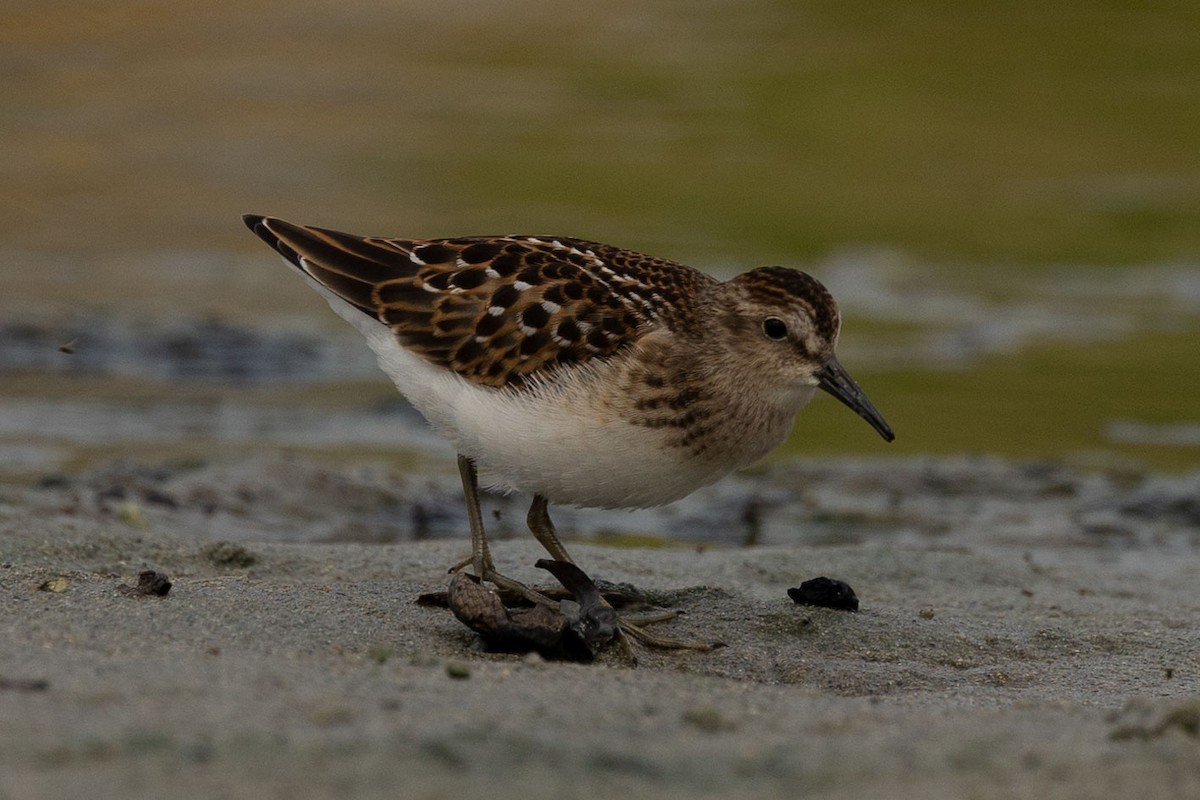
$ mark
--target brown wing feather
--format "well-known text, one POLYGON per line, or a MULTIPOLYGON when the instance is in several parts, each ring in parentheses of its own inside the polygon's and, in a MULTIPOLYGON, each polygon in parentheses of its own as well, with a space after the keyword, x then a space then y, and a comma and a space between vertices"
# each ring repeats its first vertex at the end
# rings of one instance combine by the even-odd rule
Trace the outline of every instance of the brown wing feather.
POLYGON ((246 217, 247 225, 289 260, 346 301, 390 326, 404 346, 431 362, 486 386, 521 385, 561 366, 612 356, 658 326, 670 326, 690 297, 715 280, 692 268, 608 245, 570 238, 513 236, 418 240, 364 237, 288 223, 274 218, 246 217))

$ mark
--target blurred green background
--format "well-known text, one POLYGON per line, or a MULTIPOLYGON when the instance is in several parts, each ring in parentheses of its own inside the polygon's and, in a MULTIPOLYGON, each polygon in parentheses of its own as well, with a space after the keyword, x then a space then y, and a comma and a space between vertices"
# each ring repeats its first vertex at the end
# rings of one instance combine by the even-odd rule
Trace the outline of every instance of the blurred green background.
MULTIPOLYGON (((6 0, 0 32, 0 317, 70 331, 79 319, 128 318, 154 331, 155 320, 212 320, 265 329, 298 323, 334 336, 352 335, 240 225, 240 213, 259 212, 360 233, 426 236, 503 232, 571 234, 641 249, 726 275, 768 262, 807 268, 844 299, 843 359, 899 434, 891 447, 826 397, 802 415, 788 453, 985 453, 1182 469, 1200 464, 1200 9, 1196 3, 779 2, 775 1, 551 4, 530 2, 239 2, 6 0)), ((392 391, 382 377, 350 385, 274 391, 17 368, 0 373, 0 398, 154 403, 190 399, 341 406, 377 402, 392 391)), ((7 440, 27 444, 51 434, 27 430, 7 440)))

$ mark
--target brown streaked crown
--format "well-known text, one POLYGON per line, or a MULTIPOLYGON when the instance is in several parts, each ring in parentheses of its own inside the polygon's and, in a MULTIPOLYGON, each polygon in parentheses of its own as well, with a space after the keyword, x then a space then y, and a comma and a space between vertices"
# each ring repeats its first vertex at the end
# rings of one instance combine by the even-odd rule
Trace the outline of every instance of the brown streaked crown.
POLYGON ((347 302, 389 326, 404 345, 432 363, 442 366, 476 383, 492 387, 519 386, 558 367, 614 355, 657 327, 670 327, 695 296, 716 280, 685 265, 590 241, 559 237, 504 236, 417 240, 359 236, 247 214, 246 225, 290 261, 347 302))
POLYGON ((804 272, 780 266, 769 266, 755 269, 737 276, 733 280, 742 286, 748 298, 765 306, 785 307, 799 305, 805 307, 812 322, 813 332, 823 340, 831 344, 836 341, 840 326, 840 316, 837 305, 831 294, 821 282, 804 272))

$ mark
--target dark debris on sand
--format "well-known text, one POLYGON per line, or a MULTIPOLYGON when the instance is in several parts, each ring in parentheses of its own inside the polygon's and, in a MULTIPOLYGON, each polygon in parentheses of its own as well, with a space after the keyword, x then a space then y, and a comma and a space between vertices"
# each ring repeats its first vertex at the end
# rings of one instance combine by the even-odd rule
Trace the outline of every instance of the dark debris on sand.
POLYGON ((570 563, 541 559, 534 565, 552 573, 567 592, 546 592, 559 602, 557 607, 540 604, 529 605, 523 597, 484 586, 476 577, 458 571, 451 577, 447 592, 422 595, 417 602, 422 605, 448 607, 459 621, 478 634, 489 651, 521 653, 535 651, 547 659, 591 662, 617 635, 618 620, 614 605, 626 604, 630 599, 611 589, 601 590, 582 570, 570 563))
POLYGON ((789 588, 786 593, 796 604, 814 606, 854 612, 859 611, 859 601, 854 591, 849 584, 843 581, 822 576, 802 582, 799 587, 789 588))
POLYGON ((165 597, 172 587, 172 583, 165 574, 152 570, 145 570, 139 573, 137 585, 133 587, 123 583, 117 586, 119 592, 128 596, 150 596, 165 597))

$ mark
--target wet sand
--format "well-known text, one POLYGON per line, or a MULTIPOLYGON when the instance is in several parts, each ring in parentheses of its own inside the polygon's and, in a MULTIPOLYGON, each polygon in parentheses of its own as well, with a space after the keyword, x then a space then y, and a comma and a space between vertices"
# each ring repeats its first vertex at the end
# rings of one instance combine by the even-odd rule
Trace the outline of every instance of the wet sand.
MULTIPOLYGON (((102 796, 168 791, 177 796, 529 797, 1040 797, 1194 796, 1200 789, 1200 599, 1198 476, 1095 473, 987 459, 835 460, 776 466, 698 496, 693 506, 610 523, 659 532, 681 514, 729 510, 729 525, 747 525, 744 504, 754 497, 753 523, 772 544, 749 548, 693 544, 651 549, 572 544, 575 557, 594 576, 633 583, 685 615, 659 629, 674 636, 720 638, 729 646, 708 654, 641 650, 637 668, 624 664, 615 650, 589 666, 482 652, 448 611, 416 606, 417 594, 444 587, 446 566, 467 552, 465 536, 375 544, 352 541, 336 522, 412 512, 407 489, 381 495, 382 473, 295 456, 168 468, 128 465, 0 489, 0 797, 102 796), (858 613, 795 606, 785 590, 819 574, 849 581, 863 604, 858 613), (164 598, 124 592, 146 568, 166 573, 174 585, 164 598)), ((530 565, 541 555, 531 537, 517 536, 495 546, 499 568, 527 581, 544 580, 530 565)), ((451 474, 409 487, 414 497, 454 499, 451 474)), ((578 525, 598 518, 564 515, 578 525)))

